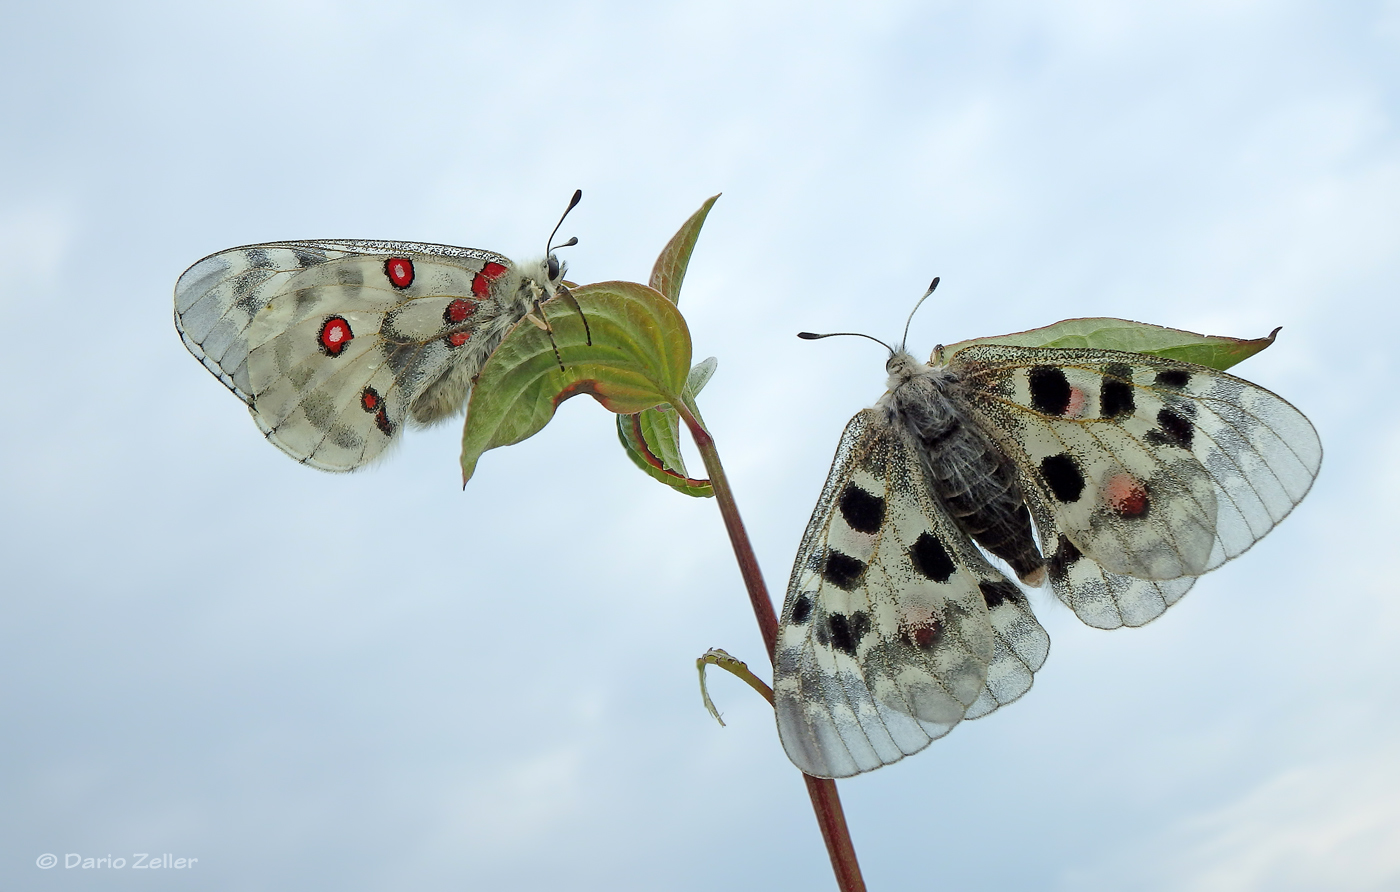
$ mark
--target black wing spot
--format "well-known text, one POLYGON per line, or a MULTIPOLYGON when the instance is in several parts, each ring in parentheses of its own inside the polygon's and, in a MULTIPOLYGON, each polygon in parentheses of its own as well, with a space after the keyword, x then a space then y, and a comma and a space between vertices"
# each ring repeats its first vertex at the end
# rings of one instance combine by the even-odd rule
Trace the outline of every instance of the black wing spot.
POLYGON ((979 586, 985 602, 989 610, 994 609, 1009 600, 1014 602, 1020 595, 1019 590, 1007 580, 996 580, 979 582, 979 586))
POLYGON ((1047 563, 1048 574, 1054 579, 1065 579, 1072 565, 1082 557, 1082 553, 1065 535, 1061 534, 1058 539, 1057 547, 1047 563))
POLYGON ((813 597, 808 593, 803 593, 794 601, 792 610, 789 617, 791 622, 795 624, 803 624, 809 619, 814 605, 813 597))
POLYGON ((1041 413, 1059 416, 1065 415, 1071 401, 1071 388, 1063 370, 1052 366, 1034 366, 1029 371, 1029 385, 1032 407, 1041 413))
POLYGON ((955 565, 944 546, 938 538, 927 532, 923 532, 910 549, 910 558, 915 569, 925 577, 939 583, 946 583, 956 569, 955 565))
POLYGON ((1133 413, 1135 409, 1135 402, 1131 368, 1125 364, 1115 363, 1105 366, 1100 396, 1100 415, 1105 418, 1112 418, 1133 413))
POLYGON ((886 510, 886 502, 884 498, 870 493, 852 483, 848 483, 841 495, 839 505, 842 516, 852 529, 862 533, 873 534, 879 530, 883 522, 886 510))
POLYGON ((1164 445, 1176 446, 1185 449, 1190 448, 1194 434, 1194 426, 1189 419, 1171 409, 1163 409, 1156 415, 1159 427, 1148 432, 1145 437, 1148 443, 1159 446, 1164 445))
POLYGON ((833 549, 828 551, 822 570, 822 575, 825 580, 843 590, 850 591, 854 589, 863 577, 866 567, 865 563, 853 557, 844 554, 833 549))
POLYGON ((1169 369, 1158 372, 1155 378, 1155 383, 1159 386, 1175 389, 1182 389, 1191 381, 1191 373, 1184 369, 1169 369))
POLYGON ((854 657, 861 641, 870 626, 868 615, 862 612, 857 612, 848 617, 841 614, 832 614, 828 620, 831 644, 836 648, 854 657))
POLYGON ((1066 452, 1042 460, 1040 466, 1041 474, 1049 486, 1053 495, 1062 503, 1072 503, 1078 500, 1082 494, 1085 484, 1085 479, 1074 458, 1066 452))
POLYGON ((342 265, 335 269, 335 276, 338 284, 350 286, 360 286, 364 284, 364 276, 362 271, 355 267, 342 265))

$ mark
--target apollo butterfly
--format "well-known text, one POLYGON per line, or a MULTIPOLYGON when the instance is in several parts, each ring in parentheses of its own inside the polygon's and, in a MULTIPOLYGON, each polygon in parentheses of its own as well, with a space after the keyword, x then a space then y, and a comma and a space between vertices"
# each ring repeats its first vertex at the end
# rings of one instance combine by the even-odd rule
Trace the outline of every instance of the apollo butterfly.
POLYGON ((988 557, 996 557, 1029 587, 1045 584, 1088 625, 1104 629, 1147 624, 1180 599, 1201 575, 1243 553, 1284 518, 1308 491, 1321 465, 1322 449, 1313 425, 1291 404, 1259 386, 1206 366, 1144 353, 975 343, 951 352, 938 347, 929 365, 890 348, 886 394, 850 421, 798 551, 780 621, 774 688, 779 735, 791 760, 807 774, 838 778, 871 770, 919 751, 963 720, 979 718, 1025 694, 1048 653, 1049 641, 1022 592, 988 557))
MULTIPOLYGON (((371 462, 395 440, 405 423, 424 427, 462 412, 483 364, 514 325, 527 318, 544 328, 539 304, 557 295, 572 300, 564 281, 565 267, 550 250, 544 260, 517 265, 495 252, 425 243, 358 240, 271 242, 229 249, 200 260, 183 273, 175 286, 175 325, 189 351, 246 404, 266 438, 296 460, 327 471, 349 471, 371 462)), ((582 197, 575 192, 570 211, 582 197)))

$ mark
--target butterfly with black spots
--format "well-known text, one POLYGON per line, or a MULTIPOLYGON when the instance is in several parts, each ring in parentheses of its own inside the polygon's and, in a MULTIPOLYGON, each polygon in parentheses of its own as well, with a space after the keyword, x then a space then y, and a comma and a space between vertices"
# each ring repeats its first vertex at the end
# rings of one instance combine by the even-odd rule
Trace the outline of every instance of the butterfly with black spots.
POLYGON ((1201 575, 1240 555, 1284 518, 1310 489, 1323 455, 1315 429, 1296 408, 1263 388, 1221 371, 1160 356, 1111 350, 1022 347, 980 343, 922 364, 902 349, 890 351, 886 394, 849 422, 795 560, 781 617, 774 684, 778 729, 787 754, 806 774, 842 778, 890 764, 922 749, 965 719, 979 718, 1025 694, 1048 653, 1049 641, 1022 592, 987 556, 994 556, 1030 588, 1045 584, 1089 626, 1106 629, 1147 624, 1179 600, 1201 575))

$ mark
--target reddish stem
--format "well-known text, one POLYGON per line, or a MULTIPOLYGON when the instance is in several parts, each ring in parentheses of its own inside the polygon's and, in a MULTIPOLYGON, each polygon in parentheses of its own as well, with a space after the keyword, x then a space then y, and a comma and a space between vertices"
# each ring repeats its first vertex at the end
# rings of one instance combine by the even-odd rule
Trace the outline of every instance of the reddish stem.
MULTIPOLYGON (((674 406, 686 424, 703 459, 761 632, 771 665, 776 665, 776 648, 778 632, 778 619, 721 463, 712 437, 695 416, 679 401, 674 406)), ((866 892, 834 780, 803 774, 816 817, 824 839, 841 892, 866 892)))

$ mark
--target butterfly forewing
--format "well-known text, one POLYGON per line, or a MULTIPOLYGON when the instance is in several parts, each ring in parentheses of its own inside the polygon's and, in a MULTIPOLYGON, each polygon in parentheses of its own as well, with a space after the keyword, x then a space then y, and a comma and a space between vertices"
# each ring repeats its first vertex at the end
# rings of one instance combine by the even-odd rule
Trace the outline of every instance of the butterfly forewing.
POLYGON ((1242 553, 1274 526, 1304 497, 1320 465, 1321 446, 1308 420, 1280 397, 1231 375, 1187 363, 1138 354, 1099 350, 974 347, 956 354, 952 362, 967 383, 970 402, 986 428, 1016 458, 1026 490, 1035 492, 1057 530, 1108 573, 1152 580, 1197 576, 1242 553))
POLYGON ((529 309, 517 293, 518 276, 506 258, 492 252, 420 243, 345 240, 276 243, 232 249, 201 260, 182 275, 175 289, 176 324, 189 350, 246 403, 267 438, 299 461, 327 470, 350 470, 371 461, 387 447, 405 422, 428 423, 461 411, 475 374, 506 331, 529 309))
POLYGON ((950 731, 973 707, 979 716, 1023 693, 1049 645, 1018 591, 982 557, 930 494, 920 462, 906 433, 873 409, 856 415, 843 435, 832 470, 809 527, 792 574, 782 620, 775 685, 779 731, 791 759, 808 774, 829 777, 848 776, 898 760, 950 731))

